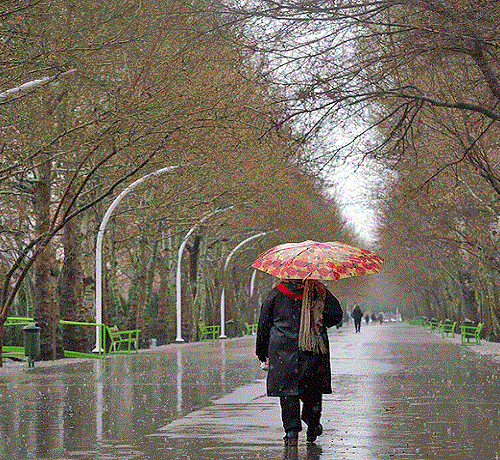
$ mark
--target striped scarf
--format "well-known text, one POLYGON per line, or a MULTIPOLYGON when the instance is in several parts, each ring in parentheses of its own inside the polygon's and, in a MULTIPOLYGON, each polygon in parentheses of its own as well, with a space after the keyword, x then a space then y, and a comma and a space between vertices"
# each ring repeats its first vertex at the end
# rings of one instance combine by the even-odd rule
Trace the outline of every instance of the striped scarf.
POLYGON ((323 329, 323 314, 327 290, 325 286, 317 280, 306 280, 304 290, 302 301, 301 316, 299 334, 299 349, 321 354, 326 354, 328 350, 322 336, 323 329))

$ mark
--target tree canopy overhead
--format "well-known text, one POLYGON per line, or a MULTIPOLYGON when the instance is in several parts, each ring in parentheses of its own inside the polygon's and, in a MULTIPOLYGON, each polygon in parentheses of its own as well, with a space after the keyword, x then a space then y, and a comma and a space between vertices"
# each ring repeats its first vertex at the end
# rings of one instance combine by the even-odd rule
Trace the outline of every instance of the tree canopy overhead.
POLYGON ((252 49, 263 54, 268 70, 292 106, 289 115, 307 124, 309 133, 315 133, 324 121, 326 129, 361 127, 347 138, 350 142, 339 142, 331 150, 331 155, 337 154, 339 145, 361 148, 352 138, 362 140, 366 153, 378 153, 394 149, 395 145, 401 146, 411 133, 411 123, 416 114, 426 106, 441 107, 453 112, 477 114, 493 123, 500 121, 497 105, 500 97, 498 76, 499 12, 495 1, 486 1, 408 0, 395 2, 388 0, 363 2, 347 1, 226 2, 228 17, 248 21, 253 40, 252 49), (409 81, 400 76, 406 73, 418 74, 422 69, 447 83, 447 90, 440 86, 409 81), (381 140, 377 127, 388 122, 391 126, 390 136, 381 140), (374 117, 388 102, 392 108, 374 117), (456 81, 457 74, 464 77, 456 81))
MULTIPOLYGON (((183 165, 175 171, 141 185, 121 203, 109 224, 105 240, 105 298, 107 321, 115 316, 148 332, 154 330, 156 312, 163 328, 171 323, 169 307, 174 257, 182 236, 208 213, 230 206, 236 211, 206 222, 189 243, 189 282, 193 298, 186 301, 193 309, 188 328, 202 316, 215 314, 213 306, 220 285, 219 264, 228 251, 251 233, 276 229, 268 243, 307 239, 350 239, 353 235, 346 227, 334 201, 324 198, 322 181, 301 164, 302 140, 286 117, 287 107, 278 87, 272 86, 256 53, 244 45, 245 39, 241 23, 221 24, 221 11, 209 11, 211 2, 157 1, 97 2, 27 1, 4 1, 0 13, 0 121, 2 125, 0 177, 1 237, 0 268, 1 283, 0 330, 10 310, 33 314, 42 328, 42 358, 61 356, 62 350, 58 319, 92 320, 95 236, 103 215, 115 196, 136 179, 166 166, 183 165), (17 294, 32 289, 35 298, 28 304, 17 294)), ((260 248, 256 242, 241 261, 243 269, 260 248)), ((79 338, 78 348, 89 348, 79 338)), ((246 294, 242 287, 238 300, 246 294)))
POLYGON ((302 139, 307 140, 301 158, 318 171, 338 164, 338 160, 356 163, 363 159, 376 160, 388 173, 381 176, 379 201, 382 219, 380 244, 387 261, 388 277, 381 282, 394 303, 398 293, 399 302, 421 311, 452 315, 459 320, 465 315, 486 320, 488 332, 498 331, 498 230, 500 175, 498 150, 500 91, 500 5, 494 1, 415 0, 358 2, 354 1, 257 1, 225 1, 227 21, 244 21, 248 26, 251 49, 262 56, 262 67, 278 88, 274 102, 289 101, 285 120, 294 122, 302 139), (387 280, 395 285, 387 290, 387 280))

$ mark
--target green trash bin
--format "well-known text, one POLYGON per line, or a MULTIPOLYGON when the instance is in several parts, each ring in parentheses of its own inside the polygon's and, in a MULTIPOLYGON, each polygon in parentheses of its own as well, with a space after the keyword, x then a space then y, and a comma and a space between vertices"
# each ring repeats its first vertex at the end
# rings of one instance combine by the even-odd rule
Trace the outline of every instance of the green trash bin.
POLYGON ((28 358, 28 367, 34 367, 34 362, 36 358, 40 355, 40 332, 41 328, 34 323, 31 323, 23 327, 23 339, 25 354, 28 358))
POLYGON ((234 338, 236 335, 236 325, 234 321, 235 320, 228 320, 227 322, 226 320, 225 328, 226 336, 229 338, 234 338))

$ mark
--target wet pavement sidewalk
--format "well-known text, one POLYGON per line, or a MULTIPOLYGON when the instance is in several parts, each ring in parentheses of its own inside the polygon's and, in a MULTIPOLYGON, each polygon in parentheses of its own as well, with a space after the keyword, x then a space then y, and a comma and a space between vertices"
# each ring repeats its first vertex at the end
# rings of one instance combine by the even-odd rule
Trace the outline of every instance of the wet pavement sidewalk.
POLYGON ((64 360, 54 363, 36 363, 35 369, 28 369, 26 364, 8 366, 0 370, 0 459, 74 459, 79 460, 102 459, 181 459, 185 460, 234 459, 341 459, 380 460, 384 459, 495 460, 500 458, 498 435, 500 427, 500 364, 490 357, 473 351, 480 349, 496 358, 497 343, 463 348, 456 339, 442 338, 423 329, 402 323, 388 323, 380 325, 362 325, 361 334, 355 334, 351 324, 330 332, 333 394, 325 395, 322 421, 326 432, 312 445, 306 445, 303 431, 296 451, 288 452, 284 450, 278 399, 265 396, 265 376, 254 355, 254 336, 211 343, 174 344, 131 355, 112 356, 101 362, 90 360, 64 360))

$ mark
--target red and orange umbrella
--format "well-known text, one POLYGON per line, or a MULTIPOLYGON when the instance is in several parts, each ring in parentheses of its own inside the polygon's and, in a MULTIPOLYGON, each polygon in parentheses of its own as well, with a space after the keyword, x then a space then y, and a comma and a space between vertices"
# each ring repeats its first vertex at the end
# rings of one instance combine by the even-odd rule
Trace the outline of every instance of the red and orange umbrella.
POLYGON ((252 265, 252 267, 282 279, 301 279, 334 280, 360 275, 377 273, 380 269, 384 259, 370 251, 338 242, 317 242, 308 240, 303 242, 282 244, 270 249, 259 255, 252 265))

